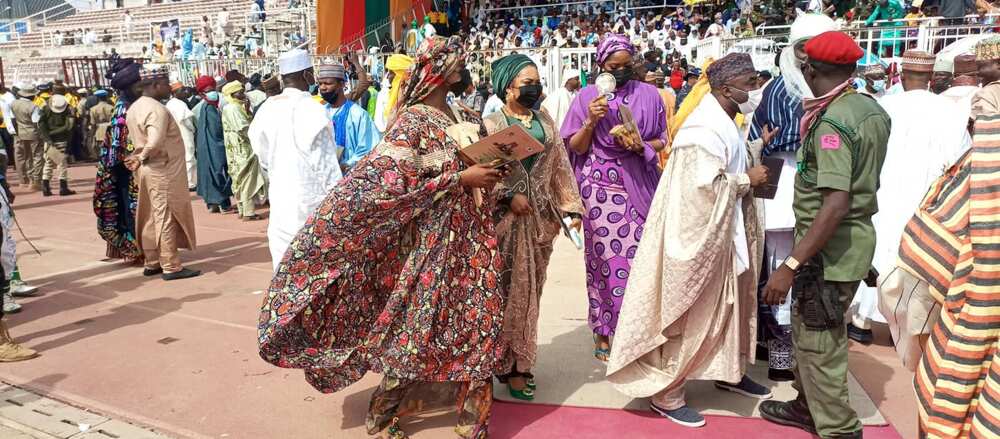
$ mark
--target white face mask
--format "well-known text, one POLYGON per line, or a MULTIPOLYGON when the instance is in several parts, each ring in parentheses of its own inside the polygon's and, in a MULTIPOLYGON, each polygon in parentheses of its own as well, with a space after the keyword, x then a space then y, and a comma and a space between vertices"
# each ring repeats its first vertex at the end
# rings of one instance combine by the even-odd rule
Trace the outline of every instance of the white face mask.
POLYGON ((734 88, 736 90, 742 91, 748 95, 747 101, 741 103, 731 98, 729 99, 734 103, 736 103, 740 112, 746 116, 753 114, 759 105, 762 99, 762 94, 763 90, 759 88, 748 92, 743 90, 734 88))
POLYGON ((881 92, 885 90, 886 80, 882 79, 883 80, 873 80, 872 83, 872 88, 877 92, 881 92))

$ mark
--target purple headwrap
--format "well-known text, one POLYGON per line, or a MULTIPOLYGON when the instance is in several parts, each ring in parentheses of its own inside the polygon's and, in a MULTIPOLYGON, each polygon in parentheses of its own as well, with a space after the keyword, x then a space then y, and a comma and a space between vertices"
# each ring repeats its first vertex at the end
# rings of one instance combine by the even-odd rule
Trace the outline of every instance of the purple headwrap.
POLYGON ((616 52, 621 51, 626 51, 631 55, 635 55, 635 48, 631 43, 629 38, 621 34, 607 33, 603 39, 599 42, 596 53, 598 65, 603 65, 607 59, 616 52))
POLYGON ((126 90, 133 84, 139 81, 142 68, 141 64, 136 63, 133 59, 129 58, 112 60, 111 65, 106 74, 106 78, 110 80, 110 84, 114 89, 121 90, 126 90))

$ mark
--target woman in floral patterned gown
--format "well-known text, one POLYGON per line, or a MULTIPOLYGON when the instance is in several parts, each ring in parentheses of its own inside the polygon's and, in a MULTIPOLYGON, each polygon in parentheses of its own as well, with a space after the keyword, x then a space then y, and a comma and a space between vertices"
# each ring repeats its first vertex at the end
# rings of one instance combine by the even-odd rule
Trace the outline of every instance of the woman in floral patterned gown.
POLYGON ((490 189, 504 176, 498 171, 478 166, 466 167, 456 154, 459 145, 445 131, 455 123, 445 99, 449 86, 460 81, 465 56, 459 40, 436 37, 425 40, 401 90, 398 107, 383 140, 328 196, 295 238, 279 266, 263 304, 259 327, 260 353, 264 359, 280 367, 305 369, 307 381, 322 392, 335 392, 359 380, 368 370, 384 374, 382 382, 373 395, 365 424, 372 435, 390 426, 390 437, 403 437, 395 419, 448 402, 460 412, 456 433, 465 438, 485 438, 492 397, 492 376, 505 349, 500 336, 504 302, 498 280, 502 266, 491 216, 495 201, 490 189), (474 187, 486 192, 478 204, 472 195, 474 187))

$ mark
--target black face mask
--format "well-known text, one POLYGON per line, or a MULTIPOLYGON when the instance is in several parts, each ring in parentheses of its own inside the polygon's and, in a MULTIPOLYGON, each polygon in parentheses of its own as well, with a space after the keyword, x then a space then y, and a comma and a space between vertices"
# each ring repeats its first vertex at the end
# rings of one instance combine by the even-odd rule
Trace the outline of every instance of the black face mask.
POLYGON ((541 97, 542 92, 542 88, 540 84, 532 84, 530 85, 526 85, 519 87, 519 94, 516 100, 519 104, 527 108, 534 108, 535 105, 541 97))
POLYGON ((472 82, 471 73, 468 69, 464 69, 460 71, 461 80, 460 81, 449 86, 449 90, 456 96, 460 96, 464 94, 468 87, 472 82))
POLYGON ((616 81, 616 87, 619 88, 623 87, 628 81, 633 79, 634 75, 634 70, 632 66, 627 66, 608 72, 613 75, 616 81))
POLYGON ((339 96, 339 92, 333 91, 335 92, 321 93, 320 94, 324 101, 325 101, 330 104, 332 104, 336 102, 339 96))
POLYGON ((468 88, 468 84, 462 81, 451 84, 448 89, 456 96, 462 96, 467 88, 468 88))

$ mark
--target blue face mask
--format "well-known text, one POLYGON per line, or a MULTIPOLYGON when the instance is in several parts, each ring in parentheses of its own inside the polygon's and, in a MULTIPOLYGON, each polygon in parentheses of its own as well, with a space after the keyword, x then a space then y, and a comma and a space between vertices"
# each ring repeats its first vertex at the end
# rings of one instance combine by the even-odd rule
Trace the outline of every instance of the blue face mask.
POLYGON ((219 93, 216 91, 210 91, 205 94, 206 99, 209 101, 217 102, 219 99, 219 93))
POLYGON ((886 81, 884 80, 873 80, 872 83, 872 88, 877 92, 881 92, 885 90, 886 81))

